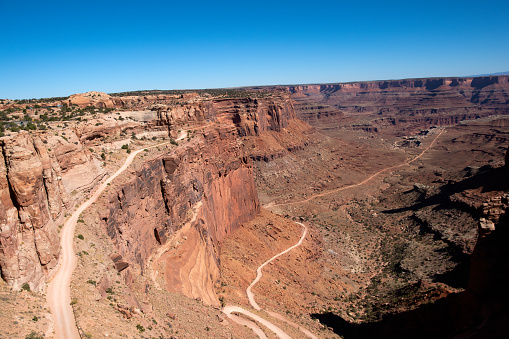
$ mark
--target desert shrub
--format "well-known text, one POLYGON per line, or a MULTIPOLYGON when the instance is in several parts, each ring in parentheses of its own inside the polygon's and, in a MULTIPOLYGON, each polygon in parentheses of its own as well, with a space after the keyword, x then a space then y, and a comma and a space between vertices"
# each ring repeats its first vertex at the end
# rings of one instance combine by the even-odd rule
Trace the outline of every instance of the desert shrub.
POLYGON ((34 331, 31 332, 31 333, 25 336, 25 339, 43 339, 45 338, 34 331))

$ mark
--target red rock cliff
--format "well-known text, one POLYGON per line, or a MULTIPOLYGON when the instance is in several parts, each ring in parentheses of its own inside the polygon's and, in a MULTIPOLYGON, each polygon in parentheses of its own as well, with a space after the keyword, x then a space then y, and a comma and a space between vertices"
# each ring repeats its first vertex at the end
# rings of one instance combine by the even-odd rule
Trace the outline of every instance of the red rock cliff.
POLYGON ((186 148, 178 147, 163 157, 147 162, 141 171, 110 200, 110 210, 104 217, 108 233, 116 245, 120 255, 137 270, 143 274, 164 274, 167 290, 185 293, 188 297, 199 298, 210 304, 219 304, 212 287, 219 277, 219 256, 221 240, 242 223, 253 217, 259 211, 259 203, 254 184, 253 169, 249 159, 237 145, 235 126, 229 125, 219 128, 210 128, 196 136, 186 148))
POLYGON ((292 101, 287 94, 269 98, 246 98, 214 100, 178 107, 157 107, 160 123, 168 126, 172 129, 186 122, 209 121, 223 123, 233 123, 236 127, 239 136, 254 136, 259 135, 267 131, 280 131, 288 126, 289 120, 295 118, 295 114, 292 101))

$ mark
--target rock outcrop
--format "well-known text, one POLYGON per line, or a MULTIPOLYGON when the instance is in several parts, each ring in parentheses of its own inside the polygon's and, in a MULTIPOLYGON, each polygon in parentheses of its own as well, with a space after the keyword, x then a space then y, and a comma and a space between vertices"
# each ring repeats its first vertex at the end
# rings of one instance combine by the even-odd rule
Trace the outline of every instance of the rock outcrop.
POLYGON ((501 196, 494 197, 484 202, 482 207, 483 215, 479 223, 479 236, 473 253, 471 257, 471 268, 468 283, 466 290, 459 295, 455 311, 456 327, 470 334, 475 333, 482 333, 487 337, 493 337, 507 332, 507 322, 509 314, 506 310, 506 306, 509 301, 506 290, 509 282, 509 251, 507 246, 509 227, 509 216, 507 212, 509 205, 509 194, 505 193, 501 196))
POLYGON ((72 95, 61 103, 70 105, 68 106, 76 105, 83 108, 83 107, 92 106, 100 108, 119 108, 125 105, 121 98, 112 97, 106 93, 94 91, 85 93, 72 95))
POLYGON ((2 150, 0 157, 0 192, 1 196, 0 205, 0 265, 2 277, 6 282, 15 288, 19 288, 24 283, 28 283, 32 289, 37 289, 44 280, 45 275, 57 264, 60 251, 58 234, 55 222, 61 215, 68 202, 68 197, 63 187, 59 163, 54 158, 50 158, 41 138, 25 133, 21 133, 12 138, 3 138, 0 142, 2 150))
POLYGON ((63 224, 65 212, 71 204, 71 193, 79 187, 91 187, 101 171, 87 150, 80 144, 76 135, 68 131, 61 135, 43 132, 34 133, 22 132, 0 139, 1 152, 0 157, 0 267, 2 279, 16 289, 25 283, 29 283, 31 290, 38 290, 57 263, 60 252, 60 244, 57 224, 63 224))
POLYGON ((123 259, 128 262, 130 270, 137 270, 142 274, 151 274, 153 279, 164 274, 166 289, 182 293, 193 298, 198 298, 209 304, 219 305, 213 288, 219 277, 219 257, 222 240, 242 223, 247 222, 259 212, 258 196, 255 188, 252 162, 254 145, 261 137, 274 141, 269 143, 273 151, 277 145, 282 153, 291 147, 278 140, 279 135, 289 138, 302 126, 296 121, 292 103, 287 94, 282 95, 265 98, 241 98, 210 100, 182 105, 167 106, 159 105, 153 108, 158 112, 158 124, 167 128, 170 135, 176 136, 180 130, 190 130, 186 147, 178 146, 162 157, 146 162, 143 167, 129 183, 121 187, 117 194, 110 197, 110 210, 101 217, 108 233, 123 259))

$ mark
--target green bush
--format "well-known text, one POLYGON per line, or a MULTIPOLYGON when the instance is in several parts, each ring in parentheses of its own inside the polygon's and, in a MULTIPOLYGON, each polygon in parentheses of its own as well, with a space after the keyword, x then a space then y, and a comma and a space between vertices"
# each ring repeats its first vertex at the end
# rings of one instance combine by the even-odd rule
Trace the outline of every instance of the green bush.
POLYGON ((39 335, 34 331, 31 332, 31 333, 25 336, 25 339, 44 339, 44 337, 40 335, 39 335))
POLYGON ((24 285, 23 283, 21 289, 26 291, 30 291, 30 287, 28 283, 24 283, 24 285))
POLYGON ((81 240, 84 240, 84 236, 80 234, 78 234, 77 238, 81 240))

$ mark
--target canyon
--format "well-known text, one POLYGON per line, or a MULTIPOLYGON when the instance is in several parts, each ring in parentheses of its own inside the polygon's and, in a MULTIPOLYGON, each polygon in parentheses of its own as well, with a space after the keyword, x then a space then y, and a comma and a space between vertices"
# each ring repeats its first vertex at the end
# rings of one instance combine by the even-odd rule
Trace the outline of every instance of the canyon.
MULTIPOLYGON (((110 94, 92 92, 46 102, 26 111, 39 130, 6 131, 0 142, 2 148, 0 265, 2 277, 1 308, 15 315, 0 314, 5 335, 22 337, 33 331, 53 337, 53 324, 44 297, 48 283, 58 269, 62 255, 59 245, 60 231, 68 216, 97 189, 98 185, 119 168, 131 151, 138 152, 131 165, 113 181, 77 219, 74 241, 77 263, 70 285, 72 309, 80 336, 177 337, 253 337, 256 333, 228 319, 232 312, 248 308, 293 337, 302 337, 299 325, 318 337, 437 337, 494 335, 506 331, 503 286, 507 280, 504 241, 506 234, 509 77, 410 79, 338 84, 252 87, 238 89, 187 91, 153 91, 110 94), (283 251, 285 255, 264 266, 263 276, 253 289, 257 304, 279 316, 269 316, 251 307, 246 292, 260 265, 283 251), (44 321, 31 321, 22 300, 43 315, 44 321), (304 224, 306 237, 301 237, 301 226, 294 221, 304 224), (225 315, 221 310, 227 305, 233 311, 225 315), (285 252, 300 240, 301 245, 285 252)), ((17 120, 26 104, 13 103, 0 107, 17 120)))

